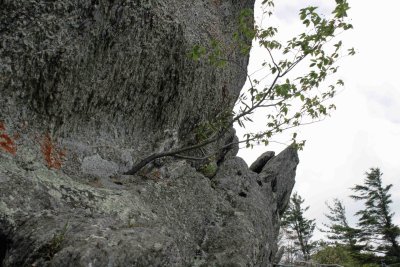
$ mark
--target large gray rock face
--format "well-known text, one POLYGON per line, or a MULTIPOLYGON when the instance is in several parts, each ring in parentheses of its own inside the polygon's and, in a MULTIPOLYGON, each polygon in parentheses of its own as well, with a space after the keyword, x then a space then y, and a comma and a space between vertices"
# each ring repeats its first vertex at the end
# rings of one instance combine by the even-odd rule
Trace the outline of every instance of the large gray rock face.
POLYGON ((245 73, 248 57, 241 54, 232 37, 234 32, 238 30, 238 18, 242 8, 251 8, 254 0, 217 1, 213 0, 191 1, 150 0, 86 1, 68 0, 64 1, 19 0, 1 2, 0 17, 0 98, 1 119, 6 121, 8 126, 17 131, 22 131, 20 124, 25 123, 28 129, 40 132, 48 131, 60 137, 97 144, 103 141, 114 146, 121 145, 134 147, 138 154, 142 153, 141 149, 149 151, 160 145, 160 139, 164 140, 168 133, 182 139, 199 123, 231 109, 245 79, 245 73), (205 62, 194 62, 188 55, 195 45, 210 46, 212 40, 219 40, 229 60, 236 62, 222 69, 205 62))
MULTIPOLYGON (((231 110, 245 80, 248 57, 242 54, 232 37, 239 27, 238 18, 243 8, 252 8, 254 0, 212 0, 190 1, 160 0, 95 0, 91 1, 65 0, 46 1, 41 0, 0 1, 0 266, 269 266, 274 260, 280 215, 286 204, 294 183, 295 170, 298 162, 297 153, 290 147, 276 157, 257 161, 257 172, 250 171, 242 159, 235 157, 238 146, 229 147, 216 154, 211 166, 216 169, 207 177, 197 170, 197 163, 171 159, 157 160, 135 176, 122 176, 135 162, 153 152, 165 150, 194 141, 192 132, 198 124, 231 110), (187 56, 195 45, 210 46, 212 40, 218 40, 229 60, 236 63, 220 68, 203 61, 194 61, 187 56)), ((223 139, 213 146, 217 148, 238 139, 232 130, 223 139)))

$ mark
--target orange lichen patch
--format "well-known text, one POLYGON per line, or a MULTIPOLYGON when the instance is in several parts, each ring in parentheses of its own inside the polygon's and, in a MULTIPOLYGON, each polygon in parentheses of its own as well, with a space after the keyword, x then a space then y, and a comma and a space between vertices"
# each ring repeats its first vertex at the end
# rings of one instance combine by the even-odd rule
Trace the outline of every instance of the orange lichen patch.
POLYGON ((53 141, 50 135, 46 134, 43 139, 43 140, 41 144, 41 151, 42 153, 47 166, 50 168, 59 169, 61 168, 65 157, 65 151, 59 148, 53 141))
POLYGON ((13 155, 17 154, 16 153, 16 145, 14 141, 6 134, 2 133, 4 134, 0 134, 0 148, 5 151, 13 155))
POLYGON ((6 133, 5 134, 6 129, 5 124, 2 122, 0 122, 0 150, 3 150, 13 155, 15 155, 17 150, 16 147, 15 141, 6 133))

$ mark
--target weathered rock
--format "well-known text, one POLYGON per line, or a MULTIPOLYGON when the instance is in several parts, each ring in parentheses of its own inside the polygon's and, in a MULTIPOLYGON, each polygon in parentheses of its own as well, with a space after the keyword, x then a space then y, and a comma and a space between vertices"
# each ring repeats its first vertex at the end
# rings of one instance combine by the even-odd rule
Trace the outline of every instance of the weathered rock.
MULTIPOLYGON (((273 262, 277 247, 277 226, 279 222, 278 205, 270 183, 258 184, 259 176, 248 169, 246 164, 241 158, 234 158, 224 161, 219 167, 217 174, 211 181, 196 171, 182 160, 167 165, 164 174, 154 173, 144 177, 118 177, 121 186, 117 189, 104 187, 101 183, 93 184, 83 184, 68 177, 60 171, 56 172, 43 167, 33 171, 26 171, 19 167, 13 159, 1 157, 0 181, 0 191, 2 195, 0 199, 0 235, 3 266, 268 266, 273 262)), ((277 169, 275 163, 264 167, 264 172, 275 173, 277 179, 293 181, 294 170, 277 169)), ((286 166, 296 166, 298 157, 287 157, 294 150, 288 149, 273 159, 286 166)), ((288 191, 292 188, 283 188, 284 182, 278 188, 288 191)))
POLYGON ((110 162, 101 158, 97 153, 96 155, 84 158, 82 165, 82 171, 84 174, 88 174, 103 178, 105 177, 109 177, 117 174, 119 170, 117 164, 113 162, 110 162))
POLYGON ((122 176, 135 162, 153 152, 166 150, 195 141, 194 130, 199 124, 231 110, 245 80, 248 56, 242 54, 232 38, 239 26, 238 18, 243 8, 252 8, 254 0, 215 1, 137 0, 95 1, 62 0, 49 1, 39 0, 0 1, 0 263, 5 266, 269 266, 273 261, 277 248, 278 221, 294 182, 295 170, 298 160, 295 150, 289 149, 268 161, 259 175, 249 170, 243 160, 235 157, 238 149, 233 129, 217 142, 192 153, 196 156, 214 152, 212 179, 205 177, 186 161, 168 158, 155 161, 134 176, 122 176), (210 46, 212 40, 218 40, 232 63, 221 69, 205 61, 194 61, 187 56, 195 45, 210 46))
POLYGON ((289 201, 291 192, 295 183, 295 175, 297 166, 299 162, 297 151, 295 147, 291 146, 287 148, 278 155, 270 160, 266 164, 259 175, 260 178, 259 183, 267 183, 271 185, 272 189, 276 196, 276 202, 278 206, 278 211, 281 216, 284 212, 289 201))
POLYGON ((60 1, 27 0, 1 1, 0 18, 0 120, 5 121, 10 131, 21 133, 21 141, 29 134, 41 135, 49 133, 69 144, 79 142, 95 146, 131 147, 133 155, 141 157, 156 150, 163 150, 186 140, 187 136, 200 122, 214 118, 219 114, 231 110, 245 80, 248 56, 242 54, 233 40, 233 34, 238 31, 239 14, 243 8, 252 8, 254 0, 232 1, 216 1, 212 0, 192 1, 148 0, 88 1, 66 0, 60 1), (196 44, 210 47, 212 40, 218 40, 225 49, 227 58, 235 63, 222 68, 211 64, 206 60, 194 61, 188 55, 196 44))
POLYGON ((253 171, 253 172, 260 173, 267 162, 275 156, 275 152, 271 151, 267 151, 257 158, 256 161, 253 162, 249 168, 249 169, 253 171))

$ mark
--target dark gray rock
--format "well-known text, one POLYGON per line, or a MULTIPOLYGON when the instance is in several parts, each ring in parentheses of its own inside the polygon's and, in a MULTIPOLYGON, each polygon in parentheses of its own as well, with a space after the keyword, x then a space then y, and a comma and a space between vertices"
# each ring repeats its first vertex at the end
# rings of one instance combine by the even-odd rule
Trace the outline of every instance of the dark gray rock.
POLYGON ((275 152, 271 151, 267 151, 257 158, 256 161, 253 162, 249 168, 249 169, 253 171, 253 172, 260 173, 265 165, 269 160, 275 156, 275 152))

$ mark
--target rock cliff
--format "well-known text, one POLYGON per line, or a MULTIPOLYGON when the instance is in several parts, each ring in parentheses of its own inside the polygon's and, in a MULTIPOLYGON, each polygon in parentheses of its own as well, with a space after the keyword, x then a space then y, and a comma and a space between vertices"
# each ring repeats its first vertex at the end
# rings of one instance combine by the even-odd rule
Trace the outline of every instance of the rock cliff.
MULTIPOLYGON (((242 10, 253 7, 253 0, 212 0, 190 1, 152 0, 98 0, 86 1, 2 0, 0 7, 0 266, 270 266, 277 250, 276 240, 279 229, 279 217, 286 205, 293 186, 298 157, 295 149, 289 147, 278 155, 267 153, 250 170, 242 159, 236 157, 237 145, 218 153, 214 163, 212 174, 208 175, 193 162, 169 158, 158 160, 137 175, 122 175, 136 162, 154 151, 162 151, 193 142, 193 131, 201 123, 231 110, 245 80, 248 57, 242 54, 232 38, 239 26, 238 19, 242 10), (222 68, 203 61, 195 61, 188 56, 195 45, 209 46, 215 40, 219 41, 231 63, 222 68)), ((236 138, 233 129, 213 147, 220 147, 236 138)))

